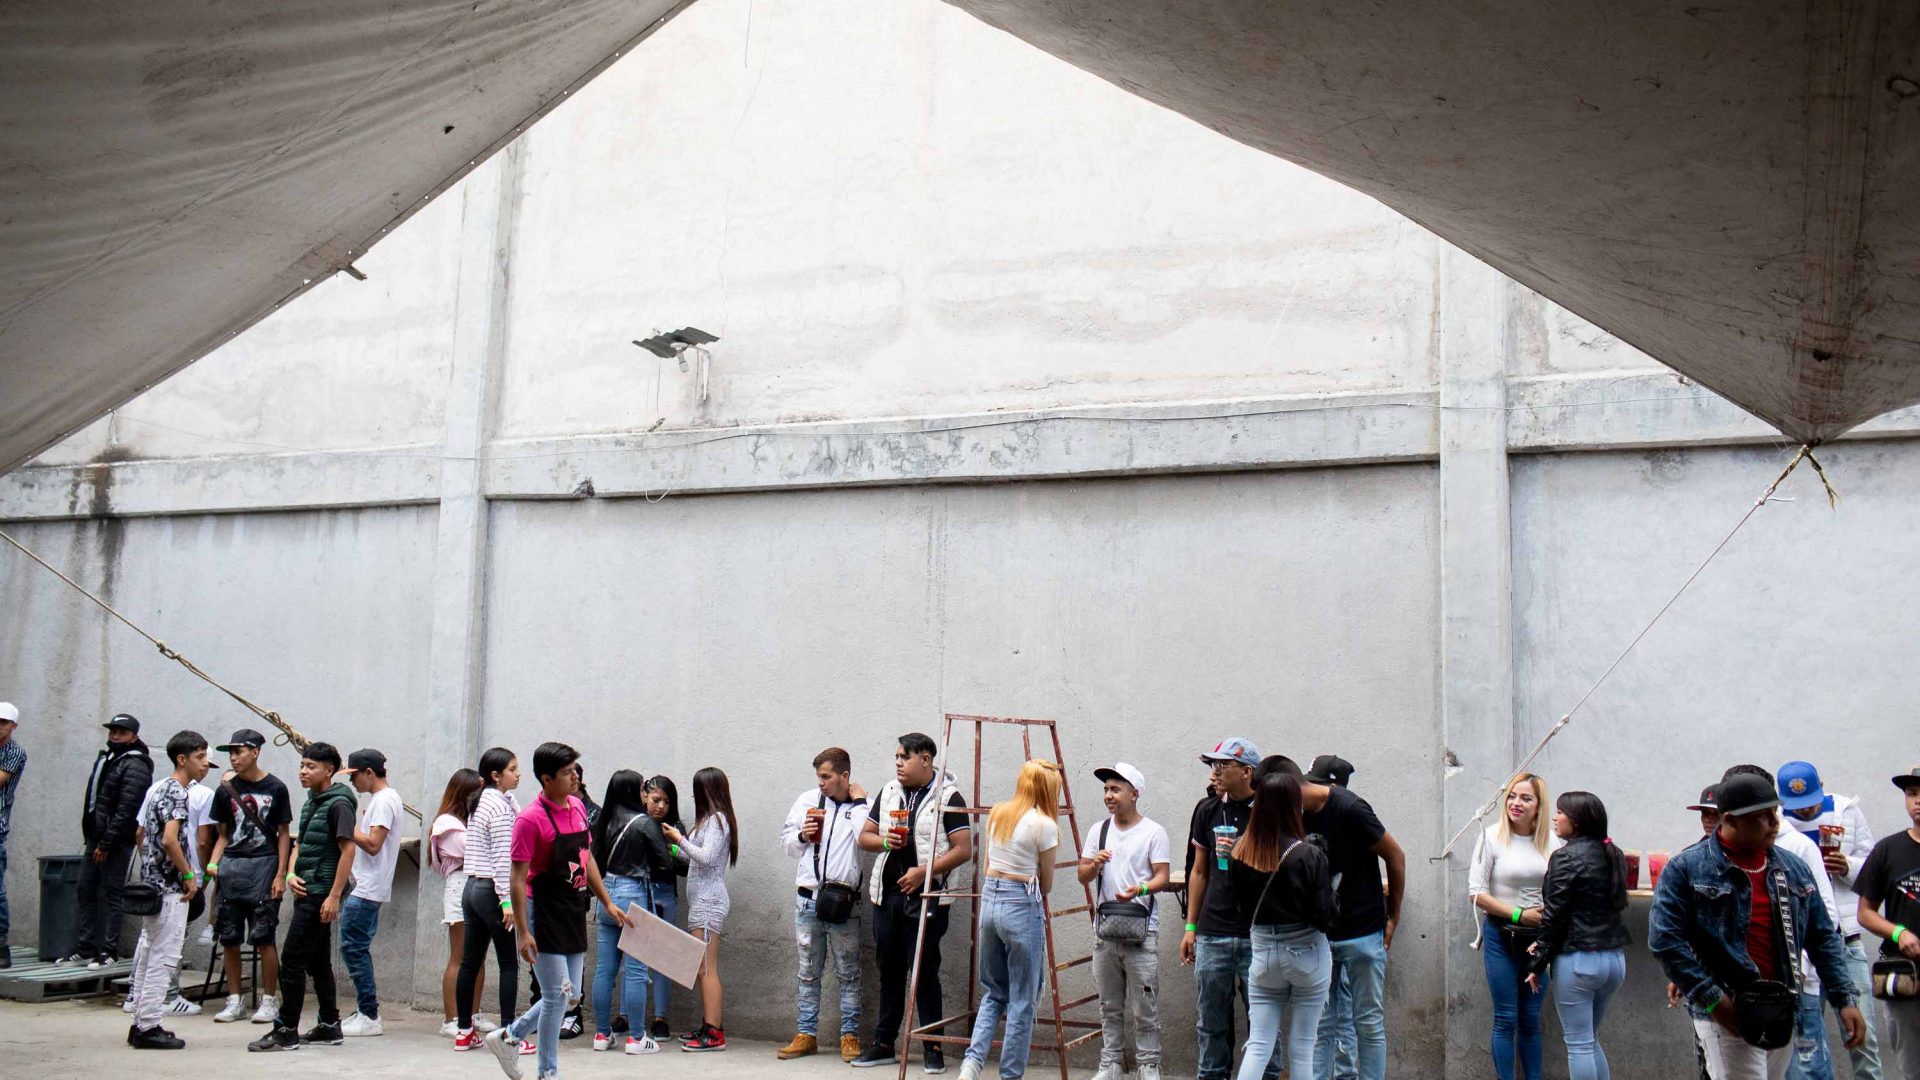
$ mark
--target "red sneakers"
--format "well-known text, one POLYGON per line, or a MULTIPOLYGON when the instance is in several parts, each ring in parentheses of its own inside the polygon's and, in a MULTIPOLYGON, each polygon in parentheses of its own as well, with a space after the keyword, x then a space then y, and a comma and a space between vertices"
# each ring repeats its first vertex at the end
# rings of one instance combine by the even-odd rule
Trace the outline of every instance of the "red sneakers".
POLYGON ((482 1036, 472 1028, 462 1031, 458 1031, 455 1036, 453 1049, 460 1052, 469 1051, 481 1045, 482 1036))
POLYGON ((723 1030, 704 1023, 693 1037, 683 1043, 682 1048, 684 1052, 707 1052, 724 1051, 726 1047, 726 1040, 723 1030))
POLYGON ((535 1055, 537 1051, 536 1042, 533 1038, 522 1041, 519 1046, 519 1056, 531 1056, 535 1055))

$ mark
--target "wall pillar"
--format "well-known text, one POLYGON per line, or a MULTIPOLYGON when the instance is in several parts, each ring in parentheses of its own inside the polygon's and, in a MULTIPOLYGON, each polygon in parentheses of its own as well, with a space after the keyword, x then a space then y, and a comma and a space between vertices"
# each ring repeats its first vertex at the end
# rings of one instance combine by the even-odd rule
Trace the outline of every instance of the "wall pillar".
POLYGON ((447 399, 433 585, 427 714, 422 752, 424 787, 416 802, 429 820, 422 823, 423 845, 416 924, 412 996, 420 1007, 439 1008, 447 933, 441 920, 443 879, 425 869, 424 836, 447 776, 460 767, 472 767, 479 755, 484 662, 488 511, 481 460, 495 425, 501 372, 505 355, 511 244, 523 172, 524 144, 518 140, 474 171, 464 182, 450 387, 447 399))
MULTIPOLYGON (((1503 276, 1461 251, 1442 245, 1440 260, 1441 363, 1440 386, 1441 702, 1446 774, 1443 785, 1445 840, 1461 827, 1504 779, 1514 759, 1513 732, 1514 684, 1511 627, 1511 544, 1507 432, 1508 306, 1511 285, 1503 276)), ((1471 948, 1473 918, 1463 900, 1473 836, 1470 832, 1444 865, 1445 979, 1447 1018, 1446 1076, 1462 1078, 1485 1076, 1490 1015, 1480 958, 1471 948)))

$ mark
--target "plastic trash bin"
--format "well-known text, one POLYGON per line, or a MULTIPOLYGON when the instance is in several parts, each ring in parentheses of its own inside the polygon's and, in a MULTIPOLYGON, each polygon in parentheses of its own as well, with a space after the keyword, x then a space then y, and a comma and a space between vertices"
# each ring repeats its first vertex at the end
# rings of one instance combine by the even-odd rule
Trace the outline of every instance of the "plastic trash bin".
POLYGON ((77 932, 78 887, 84 855, 66 856, 41 856, 39 860, 40 902, 38 956, 43 961, 52 961, 71 955, 76 946, 77 932))

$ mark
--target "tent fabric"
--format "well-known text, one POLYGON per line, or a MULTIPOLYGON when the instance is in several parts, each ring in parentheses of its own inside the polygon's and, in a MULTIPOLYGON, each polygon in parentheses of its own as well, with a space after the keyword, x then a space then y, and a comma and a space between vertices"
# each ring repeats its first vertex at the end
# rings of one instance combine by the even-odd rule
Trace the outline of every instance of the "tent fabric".
POLYGON ((1908 0, 1844 0, 1708 5, 1671 0, 1404 0, 1330 4, 1314 0, 947 0, 1056 56, 1232 137, 1367 192, 1495 267, 1805 442, 1826 440, 1884 411, 1920 402, 1920 5, 1908 0))
POLYGON ((0 472, 194 360, 353 258, 685 5, 683 0, 283 0, 268 4, 154 0, 136 6, 93 0, 15 0, 0 6, 0 472))
MULTIPOLYGON (((1920 395, 1920 5, 1907 0, 1805 0, 1800 4, 1703 5, 1662 0, 1424 0, 1331 4, 1293 0, 948 0, 1057 56, 1231 136, 1369 193, 1496 267, 1802 440, 1820 442, 1920 395)), ((0 6, 0 471, 9 468, 204 353, 351 260, 689 0, 284 0, 275 4, 153 0, 134 9, 100 0, 17 0, 0 6)))

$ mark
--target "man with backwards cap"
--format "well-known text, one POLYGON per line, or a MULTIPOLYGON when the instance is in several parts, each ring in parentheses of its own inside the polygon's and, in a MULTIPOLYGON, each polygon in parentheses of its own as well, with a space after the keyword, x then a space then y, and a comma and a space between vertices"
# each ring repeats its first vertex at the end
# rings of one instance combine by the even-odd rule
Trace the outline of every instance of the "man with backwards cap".
MULTIPOLYGON (((1357 1034, 1352 1009, 1351 972, 1346 965, 1340 965, 1330 983, 1328 997, 1321 1026, 1329 1031, 1332 1056, 1328 1080, 1358 1080, 1357 1034)), ((1347 788, 1355 769, 1351 762, 1335 754, 1323 754, 1314 758, 1306 774, 1307 781, 1324 786, 1347 788)))
POLYGON ((11 968, 9 946, 10 914, 5 885, 7 865, 7 843, 12 809, 27 759, 25 751, 13 737, 20 717, 20 710, 13 703, 0 701, 0 969, 11 968))
POLYGON ((1719 819, 1718 829, 1670 859, 1656 887, 1649 932, 1649 947, 1692 1010, 1710 1073, 1718 1080, 1782 1080, 1795 1056, 1794 1037, 1799 1008, 1798 970, 1803 949, 1818 973, 1824 994, 1839 1012, 1849 1049, 1864 1039, 1864 1023, 1849 974, 1844 942, 1818 893, 1812 869, 1773 846, 1779 834, 1778 795, 1770 778, 1757 768, 1734 767, 1715 789, 1719 819))
POLYGON ((86 849, 78 883, 79 903, 76 921, 76 951, 64 962, 98 969, 113 964, 123 921, 124 890, 136 839, 137 812, 153 782, 154 765, 147 747, 139 738, 140 720, 122 712, 105 723, 107 746, 98 753, 90 775, 83 806, 82 831, 86 849))
MULTIPOLYGON (((1911 827, 1882 838, 1874 847, 1854 881, 1858 898, 1857 915, 1865 930, 1884 940, 1877 957, 1883 961, 1905 961, 1909 973, 1920 960, 1920 869, 1920 764, 1913 764, 1891 782, 1901 790, 1911 827)), ((1920 1077, 1920 998, 1914 997, 1913 977, 1907 974, 1905 985, 1892 987, 1896 993, 1904 989, 1906 997, 1882 1002, 1887 1021, 1890 1052, 1895 1055, 1902 1077, 1920 1077)))
POLYGON ((1872 999, 1863 989, 1870 985, 1871 968, 1857 915, 1858 900, 1851 885, 1875 843, 1873 834, 1855 798, 1825 792, 1817 768, 1808 761, 1792 761, 1779 767, 1777 782, 1785 823, 1814 843, 1820 856, 1810 869, 1831 882, 1838 913, 1838 924, 1846 944, 1855 985, 1863 990, 1859 1003, 1867 1022, 1865 1043, 1850 1052, 1852 1075, 1857 1080, 1880 1080, 1882 1074, 1872 999), (1838 843, 1821 844, 1823 832, 1838 843))
POLYGON ((401 843, 399 832, 404 803, 398 792, 387 784, 387 760, 381 751, 363 748, 349 754, 346 765, 352 785, 358 793, 370 796, 353 833, 358 870, 354 876, 354 887, 340 909, 340 955, 356 988, 356 1011, 341 1022, 341 1033, 347 1037, 378 1036, 384 1034, 370 950, 377 931, 381 906, 390 899, 401 843))
POLYGON ((1093 958, 1094 974, 1100 1002, 1102 1039, 1099 1070, 1093 1080, 1122 1080, 1125 1053, 1124 1026, 1131 999, 1140 1080, 1160 1080, 1160 1036, 1157 1018, 1158 917, 1152 895, 1167 889, 1170 879, 1170 843, 1165 828, 1138 812, 1138 802, 1144 795, 1145 777, 1136 767, 1123 762, 1093 772, 1103 785, 1103 800, 1110 817, 1090 826, 1080 845, 1079 881, 1096 885, 1096 904, 1129 903, 1144 907, 1144 937, 1136 942, 1096 936, 1093 958))

